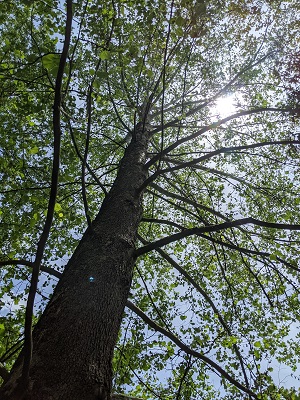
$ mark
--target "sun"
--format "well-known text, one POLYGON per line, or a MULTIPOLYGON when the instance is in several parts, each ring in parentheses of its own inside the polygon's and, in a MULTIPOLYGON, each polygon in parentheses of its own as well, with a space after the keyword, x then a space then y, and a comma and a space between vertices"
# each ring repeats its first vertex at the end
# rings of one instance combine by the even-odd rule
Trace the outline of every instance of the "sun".
POLYGON ((236 111, 236 96, 232 94, 233 95, 224 96, 217 99, 214 107, 213 108, 213 112, 216 112, 220 117, 224 118, 232 114, 236 111))

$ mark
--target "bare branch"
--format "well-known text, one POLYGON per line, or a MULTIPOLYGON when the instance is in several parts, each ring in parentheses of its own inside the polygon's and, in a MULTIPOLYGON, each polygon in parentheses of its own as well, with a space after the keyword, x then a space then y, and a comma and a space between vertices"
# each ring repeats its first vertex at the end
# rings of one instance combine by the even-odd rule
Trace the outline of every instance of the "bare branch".
MULTIPOLYGON (((21 259, 19 260, 10 260, 0 261, 0 266, 13 265, 23 265, 32 268, 34 267, 34 263, 33 262, 21 259)), ((49 267, 44 266, 40 266, 40 270, 56 277, 59 279, 60 279, 62 274, 58 271, 49 267)))
POLYGON ((209 130, 214 129, 234 119, 249 115, 256 114, 264 112, 272 112, 291 113, 295 111, 290 108, 281 108, 283 109, 268 107, 270 108, 264 108, 259 108, 241 111, 222 119, 204 127, 197 131, 192 134, 177 140, 172 144, 166 148, 160 153, 153 157, 146 165, 147 169, 152 165, 157 161, 158 161, 160 157, 164 156, 183 143, 194 139, 200 136, 209 130))
MULTIPOLYGON (((183 275, 188 282, 197 290, 209 305, 218 319, 225 331, 229 336, 233 336, 230 328, 223 318, 221 313, 215 305, 213 301, 206 291, 199 285, 187 271, 183 268, 171 257, 165 252, 161 249, 156 249, 157 252, 174 268, 182 275, 183 275)), ((248 379, 245 371, 243 359, 238 347, 236 344, 233 344, 233 348, 239 360, 247 387, 249 387, 248 379)), ((147 241, 140 236, 139 235, 139 240, 146 245, 147 241)))
POLYGON ((233 221, 224 222, 224 223, 196 228, 187 229, 179 233, 174 234, 166 237, 136 250, 135 254, 137 258, 138 257, 150 251, 155 250, 159 248, 168 244, 192 235, 197 235, 203 233, 211 232, 215 232, 227 229, 241 226, 251 224, 259 226, 273 229, 292 230, 300 230, 300 225, 287 224, 273 223, 263 221, 250 217, 248 218, 244 218, 233 221))
POLYGON ((274 145, 289 145, 293 144, 300 145, 300 140, 282 140, 280 141, 270 141, 255 143, 247 145, 236 146, 230 147, 223 147, 216 150, 208 152, 204 155, 198 158, 194 159, 190 161, 179 163, 176 166, 163 169, 156 172, 147 179, 146 180, 141 187, 140 190, 142 190, 146 187, 152 182, 159 176, 166 173, 178 170, 189 167, 192 167, 200 162, 207 160, 217 155, 225 153, 229 153, 233 152, 247 149, 251 149, 274 145))

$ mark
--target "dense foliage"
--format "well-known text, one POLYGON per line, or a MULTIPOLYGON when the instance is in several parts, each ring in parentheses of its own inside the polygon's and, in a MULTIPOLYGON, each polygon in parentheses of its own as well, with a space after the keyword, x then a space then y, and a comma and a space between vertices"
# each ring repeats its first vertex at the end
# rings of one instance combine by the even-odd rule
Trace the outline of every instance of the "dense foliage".
MULTIPOLYGON (((43 309, 59 276, 82 234, 99 209, 114 180, 127 143, 134 139, 136 123, 150 124, 152 132, 148 161, 149 177, 144 186, 144 213, 140 229, 135 276, 114 359, 114 391, 131 393, 146 399, 245 399, 255 393, 262 399, 296 399, 296 381, 291 378, 299 365, 299 231, 300 227, 299 138, 299 5, 296 0, 212 1, 190 0, 156 1, 117 0, 73 2, 73 28, 61 94, 61 134, 59 183, 50 235, 43 253, 42 269, 35 305, 35 320, 43 309)), ((1 189, 0 194, 1 279, 0 360, 9 370, 22 343, 24 314, 31 277, 31 266, 45 222, 51 185, 53 149, 53 107, 60 56, 65 38, 66 9, 62 1, 17 0, 1 3, 0 114, 1 189)))

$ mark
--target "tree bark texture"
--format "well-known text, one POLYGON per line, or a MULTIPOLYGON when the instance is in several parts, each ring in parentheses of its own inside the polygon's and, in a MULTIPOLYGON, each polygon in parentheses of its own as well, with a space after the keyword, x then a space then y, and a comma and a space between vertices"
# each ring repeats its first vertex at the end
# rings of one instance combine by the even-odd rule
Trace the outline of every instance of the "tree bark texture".
POLYGON ((142 195, 139 190, 146 177, 145 163, 149 132, 141 124, 137 127, 135 138, 128 146, 122 159, 117 177, 96 218, 85 233, 68 264, 54 292, 53 296, 33 333, 33 353, 29 384, 26 390, 20 383, 22 367, 22 353, 17 361, 8 380, 4 386, 2 398, 9 400, 110 400, 112 374, 111 361, 132 279, 136 235, 142 212, 142 195))

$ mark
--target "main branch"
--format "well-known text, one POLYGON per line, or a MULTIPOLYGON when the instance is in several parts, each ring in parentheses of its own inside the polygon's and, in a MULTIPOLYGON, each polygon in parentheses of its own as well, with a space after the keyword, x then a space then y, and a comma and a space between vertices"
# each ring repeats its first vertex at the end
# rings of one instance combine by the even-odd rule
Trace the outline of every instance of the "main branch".
POLYGON ((226 371, 213 361, 207 357, 195 350, 186 345, 172 333, 168 331, 156 323, 147 316, 144 312, 131 302, 132 301, 127 300, 127 307, 129 308, 143 320, 148 325, 153 329, 161 333, 168 338, 187 354, 191 355, 201 360, 212 368, 216 371, 223 377, 239 389, 257 399, 256 394, 240 383, 226 372, 226 371))
POLYGON ((136 250, 135 254, 137 258, 138 257, 146 253, 171 243, 189 236, 196 235, 204 233, 221 231, 230 228, 232 228, 250 224, 273 229, 300 230, 300 225, 273 223, 263 221, 250 217, 248 218, 244 218, 233 221, 225 222, 220 224, 212 225, 196 228, 187 229, 181 232, 171 235, 142 247, 136 250))

